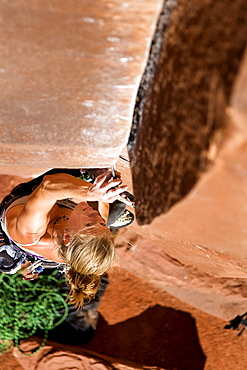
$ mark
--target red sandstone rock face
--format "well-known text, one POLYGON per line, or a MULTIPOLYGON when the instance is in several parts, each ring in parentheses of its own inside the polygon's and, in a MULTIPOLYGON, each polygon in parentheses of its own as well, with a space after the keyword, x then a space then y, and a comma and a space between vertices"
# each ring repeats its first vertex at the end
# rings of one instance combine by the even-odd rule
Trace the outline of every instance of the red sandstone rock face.
MULTIPOLYGON (((231 106, 227 106, 226 112, 229 118, 229 125, 224 132, 222 146, 218 146, 216 139, 207 154, 212 164, 190 193, 166 213, 154 219, 150 225, 140 227, 137 222, 119 233, 118 259, 116 265, 109 273, 109 286, 99 308, 101 316, 95 338, 88 344, 80 347, 59 345, 55 343, 48 343, 43 350, 33 357, 25 357, 16 350, 1 356, 0 369, 52 369, 57 370, 70 368, 101 369, 110 368, 111 363, 115 369, 145 369, 160 370, 165 369, 194 370, 243 370, 246 366, 247 332, 238 337, 236 332, 223 330, 226 321, 247 310, 246 255, 246 123, 247 112, 246 97, 246 70, 247 62, 244 58, 231 101, 231 106)), ((122 171, 124 180, 132 191, 132 184, 127 153, 125 149, 118 162, 118 168, 122 171)), ((0 177, 2 198, 21 179, 5 175, 0 177)), ((27 350, 37 345, 36 339, 23 342, 21 347, 27 350)), ((128 93, 124 93, 123 101, 129 106, 128 93)), ((30 158, 33 154, 31 147, 25 158, 30 158)), ((137 43, 130 53, 137 52, 139 47, 137 43)), ((73 158, 69 151, 67 155, 71 165, 73 158)), ((125 72, 135 78, 135 73, 129 70, 125 72)), ((61 96, 58 100, 61 105, 65 98, 61 96)), ((73 98, 68 104, 75 108, 73 98)), ((43 170, 37 167, 33 175, 43 170)), ((145 187, 146 173, 141 186, 145 187)), ((235 2, 233 6, 235 10, 239 2, 235 2)), ((51 12, 51 18, 57 17, 51 12)), ((63 108, 67 112, 68 106, 63 108)))
POLYGON ((128 1, 83 1, 73 0, 68 2, 37 0, 36 2, 12 0, 0 3, 1 25, 0 74, 1 90, 0 113, 1 117, 0 126, 1 130, 0 147, 0 173, 35 175, 43 170, 55 167, 103 167, 113 165, 128 139, 132 116, 132 111, 137 89, 145 64, 162 0, 128 1))
MULTIPOLYGON (((145 369, 160 370, 170 368, 198 370, 202 369, 211 370, 243 370, 247 340, 246 332, 239 338, 236 332, 223 330, 226 321, 246 311, 246 279, 215 278, 215 274, 210 275, 193 266, 195 258, 192 243, 184 243, 192 248, 187 250, 187 257, 191 261, 190 265, 181 263, 174 255, 186 253, 176 238, 162 236, 157 244, 153 231, 139 226, 135 223, 128 228, 122 230, 118 238, 120 246, 116 265, 109 274, 109 286, 99 308, 101 316, 95 338, 88 344, 78 347, 48 343, 42 351, 31 357, 25 357, 15 350, 13 358, 10 353, 2 356, 2 366, 7 363, 10 369, 40 369, 50 368, 56 370, 66 369, 72 366, 76 369, 104 369, 111 364, 118 370, 145 369)), ((21 179, 7 176, 0 176, 2 197, 21 179)), ((122 157, 119 161, 118 168, 122 170, 125 181, 132 189, 126 153, 122 153, 122 157)), ((37 346, 37 341, 22 343, 22 349, 29 350, 37 346)), ((234 265, 234 258, 225 254, 225 264, 234 265)), ((214 252, 209 250, 210 255, 211 265, 215 267, 214 252)), ((158 232, 163 233, 163 227, 158 232)), ((203 267, 208 268, 206 262, 203 267)))
MULTIPOLYGON (((197 187, 194 192, 181 202, 169 213, 160 217, 149 226, 141 227, 135 223, 128 228, 122 230, 119 236, 118 264, 109 275, 110 284, 99 308, 101 316, 94 340, 82 347, 61 346, 51 342, 39 353, 33 357, 27 358, 16 351, 2 355, 0 368, 4 370, 8 368, 17 370, 28 369, 41 369, 46 366, 55 370, 72 366, 79 369, 104 369, 111 363, 118 369, 150 369, 154 370, 172 368, 182 369, 231 370, 241 370, 245 369, 247 337, 245 332, 238 338, 236 332, 223 330, 226 321, 246 311, 246 279, 238 278, 244 271, 242 267, 244 249, 236 248, 245 244, 245 234, 243 230, 245 219, 245 208, 241 200, 243 196, 245 175, 242 170, 245 164, 243 151, 245 140, 242 131, 242 120, 237 119, 238 127, 228 144, 217 157, 222 159, 219 165, 214 166, 197 187), (224 232, 218 233, 214 226, 217 222, 222 225, 224 232), (224 207, 223 211, 218 213, 219 205, 224 207), (207 246, 210 240, 214 240, 214 244, 207 246), (223 252, 212 247, 218 246, 223 252), (201 207, 196 206, 202 201, 201 207), (233 242, 236 247, 231 249, 233 242), (220 275, 227 277, 215 278, 220 275), (210 204, 204 201, 210 199, 210 204), (201 226, 205 221, 207 226, 201 226)), ((131 189, 131 181, 127 153, 123 152, 117 166, 122 171, 124 179, 131 189)), ((1 194, 2 198, 21 178, 1 176, 1 194)), ((245 111, 243 106, 233 112, 235 118, 242 117, 245 111)), ((24 349, 33 348, 33 343, 26 342, 24 349)))
MULTIPOLYGON (((50 342, 38 353, 31 357, 27 357, 14 350, 13 369, 19 370, 26 369, 33 370, 47 368, 54 370, 68 369, 72 367, 76 369, 96 369, 113 368, 119 370, 146 369, 151 370, 163 370, 175 368, 183 370, 241 370, 245 369, 247 337, 246 332, 239 338, 236 332, 228 331, 223 329, 226 322, 183 302, 153 285, 151 281, 138 278, 124 269, 119 268, 109 274, 110 283, 100 306, 100 318, 97 331, 94 340, 83 346, 64 346, 50 342), (17 360, 22 367, 14 367, 17 360)), ((38 343, 34 338, 25 342, 20 346, 24 350, 34 349, 38 343)), ((2 367, 6 357, 11 367, 11 358, 9 354, 3 356, 0 366, 1 370, 7 367, 2 367)))
POLYGON ((156 217, 168 211, 188 194, 205 171, 210 171, 208 165, 212 159, 217 167, 221 159, 215 159, 218 148, 225 144, 229 135, 233 136, 228 127, 226 114, 234 81, 245 49, 247 28, 246 17, 247 9, 245 0, 233 1, 213 1, 179 0, 178 2, 166 1, 162 15, 159 22, 147 67, 138 92, 129 144, 130 161, 136 202, 137 219, 139 224, 148 224, 156 217))

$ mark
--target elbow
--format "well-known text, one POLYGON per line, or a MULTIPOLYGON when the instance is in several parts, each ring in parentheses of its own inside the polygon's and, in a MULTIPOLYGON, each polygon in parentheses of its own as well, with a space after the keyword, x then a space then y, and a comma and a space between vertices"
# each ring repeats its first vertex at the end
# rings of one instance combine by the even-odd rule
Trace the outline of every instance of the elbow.
POLYGON ((54 184, 52 180, 50 175, 46 175, 46 177, 45 175, 41 184, 40 183, 41 190, 45 193, 46 193, 52 190, 54 186, 54 184))

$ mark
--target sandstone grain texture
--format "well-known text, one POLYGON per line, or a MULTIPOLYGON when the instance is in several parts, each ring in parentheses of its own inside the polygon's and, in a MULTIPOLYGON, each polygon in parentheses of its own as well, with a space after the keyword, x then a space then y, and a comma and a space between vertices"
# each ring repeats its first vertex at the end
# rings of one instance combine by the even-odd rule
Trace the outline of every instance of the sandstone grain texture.
MULTIPOLYGON (((97 5, 86 2, 86 9, 93 13, 81 15, 81 2, 75 1, 68 3, 38 1, 32 4, 15 0, 1 3, 2 13, 8 21, 4 26, 5 37, 13 42, 1 49, 4 62, 3 83, 1 111, 8 128, 2 123, 2 147, 0 186, 1 199, 26 176, 33 176, 51 167, 78 167, 111 164, 119 157, 116 167, 122 172, 124 181, 135 194, 137 202, 136 221, 129 227, 119 232, 116 264, 109 272, 109 285, 99 307, 100 319, 94 339, 81 347, 50 342, 33 357, 26 357, 15 350, 1 356, 0 369, 61 370, 73 369, 162 370, 244 370, 246 366, 247 331, 238 337, 236 332, 223 329, 228 320, 247 311, 247 261, 246 257, 247 233, 247 210, 246 206, 247 164, 246 158, 247 138, 246 130, 247 114, 247 56, 244 52, 246 40, 246 2, 223 0, 197 2, 193 0, 166 1, 162 21, 157 28, 165 34, 158 40, 161 48, 151 61, 159 62, 152 71, 150 84, 142 85, 144 95, 138 96, 133 129, 129 147, 131 170, 126 145, 135 94, 148 55, 144 55, 152 33, 159 3, 137 2, 123 2, 120 9, 115 1, 107 3, 108 9, 100 0, 97 5), (74 132, 66 138, 66 156, 59 140, 64 140, 64 131, 78 120, 83 119, 82 129, 87 139, 81 145, 81 139, 74 132), (97 40, 99 29, 103 35, 107 30, 109 39, 94 46, 87 37, 81 44, 84 30, 92 31, 91 38, 97 40), (39 124, 49 127, 59 122, 58 128, 47 137, 39 124), (84 62, 92 67, 92 73, 80 69, 84 62), (90 144, 98 144, 103 149, 92 153, 90 144), (15 142, 6 152, 9 134, 15 142), (107 49, 107 61, 102 56, 102 47, 107 49), (50 40, 47 36, 46 27, 51 27, 50 40), (21 26, 15 42, 16 25, 21 26), (88 55, 84 55, 81 47, 85 44, 88 55), (33 134, 28 133, 26 124, 33 128, 33 134), (9 52, 17 45, 16 53, 9 52), (136 116, 141 124, 137 128, 136 116), (81 81, 87 89, 81 89, 81 81), (35 72, 32 62, 38 67, 35 72), (36 45, 33 38, 40 40, 36 45), (121 97, 115 92, 121 90, 121 97)), ((38 345, 40 338, 31 338, 21 343, 21 349, 30 350, 38 345)))
POLYGON ((216 150, 225 140, 224 135, 228 126, 226 110, 229 105, 233 86, 246 45, 247 23, 247 8, 246 1, 207 1, 180 0, 165 2, 150 54, 149 60, 138 92, 133 123, 129 143, 129 151, 134 190, 136 194, 136 203, 137 219, 140 224, 150 223, 154 218, 167 211, 176 203, 187 195, 215 155, 216 150))
POLYGON ((0 42, 0 127, 1 131, 0 144, 0 165, 1 173, 36 175, 38 171, 56 167, 103 167, 112 165, 117 159, 128 139, 135 97, 148 55, 148 50, 153 36, 158 15, 162 4, 162 0, 128 1, 120 2, 116 0, 108 2, 103 0, 91 1, 86 0, 54 1, 39 0, 32 2, 28 0, 1 1, 0 8, 0 21, 1 25, 0 42))

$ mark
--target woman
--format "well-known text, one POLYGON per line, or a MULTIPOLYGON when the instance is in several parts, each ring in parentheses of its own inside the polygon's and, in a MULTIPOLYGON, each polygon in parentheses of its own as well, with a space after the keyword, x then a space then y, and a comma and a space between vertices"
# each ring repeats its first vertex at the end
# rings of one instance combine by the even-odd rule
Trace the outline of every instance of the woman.
POLYGON ((35 179, 28 183, 30 187, 34 188, 30 195, 19 197, 16 201, 5 202, 6 206, 2 215, 2 228, 4 232, 14 244, 22 250, 29 252, 47 260, 67 265, 66 277, 71 288, 69 294, 72 302, 78 307, 82 307, 84 299, 91 299, 97 291, 100 282, 100 278, 111 265, 114 258, 114 247, 113 238, 106 224, 109 210, 109 204, 115 201, 119 195, 126 190, 126 186, 121 185, 122 181, 120 177, 113 180, 111 170, 104 173, 96 178, 93 184, 76 177, 73 170, 57 173, 58 170, 52 170, 43 175, 39 180, 35 179), (98 202, 98 210, 93 209, 87 202, 98 202), (71 201, 62 201, 67 198, 71 201))

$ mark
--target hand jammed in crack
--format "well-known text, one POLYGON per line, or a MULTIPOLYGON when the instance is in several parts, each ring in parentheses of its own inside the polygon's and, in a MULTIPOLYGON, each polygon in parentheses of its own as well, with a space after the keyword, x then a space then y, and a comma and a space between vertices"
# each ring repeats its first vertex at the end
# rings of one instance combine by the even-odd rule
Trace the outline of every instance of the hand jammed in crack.
POLYGON ((107 171, 107 172, 100 175, 96 178, 94 182, 87 190, 87 194, 86 196, 88 201, 99 201, 104 202, 111 203, 117 200, 118 196, 126 190, 127 190, 127 186, 121 185, 122 183, 121 176, 119 172, 116 172, 117 178, 113 180, 111 171, 107 171))

